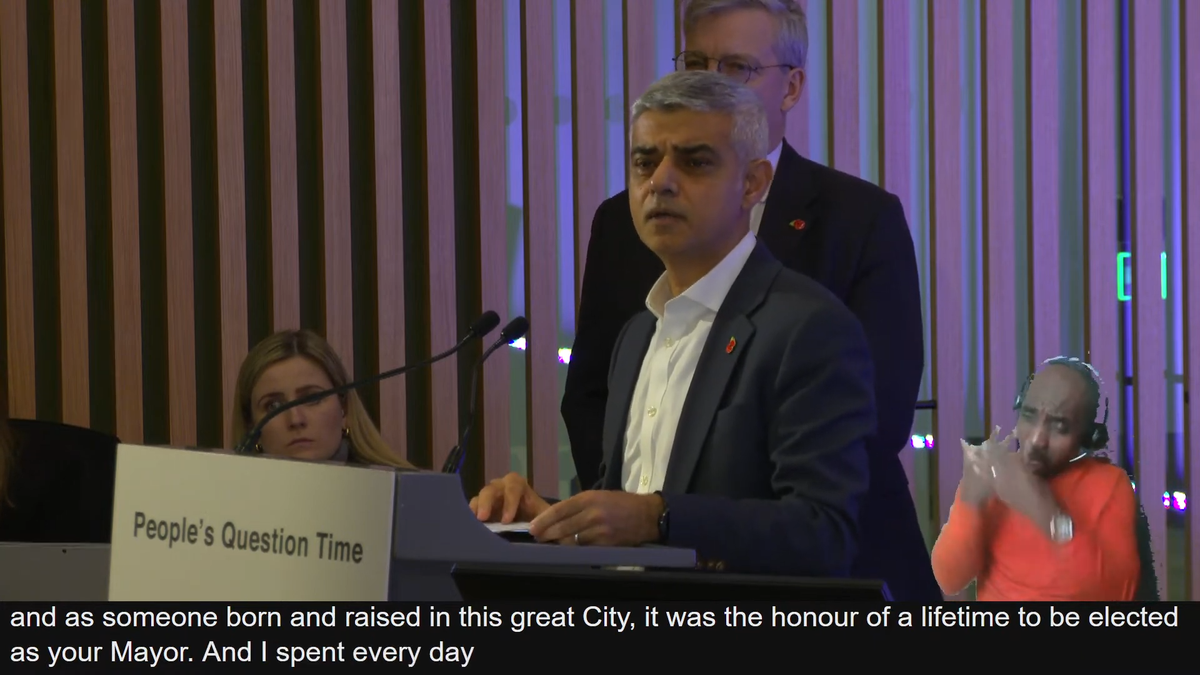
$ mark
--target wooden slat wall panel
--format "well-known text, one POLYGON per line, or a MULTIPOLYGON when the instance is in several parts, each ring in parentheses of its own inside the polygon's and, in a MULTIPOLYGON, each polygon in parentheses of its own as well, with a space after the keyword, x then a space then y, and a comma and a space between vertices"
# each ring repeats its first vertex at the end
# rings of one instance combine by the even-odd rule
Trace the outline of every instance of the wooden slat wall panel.
POLYGON ((1015 194, 1014 43, 1013 0, 986 0, 982 9, 983 63, 983 113, 984 229, 985 253, 980 257, 987 272, 984 282, 987 310, 983 315, 987 394, 984 430, 1000 425, 1006 435, 1013 421, 1012 401, 1020 383, 1013 380, 1019 371, 1014 337, 1017 313, 1013 273, 1017 269, 1013 225, 1016 221, 1015 194))
MULTIPOLYGON (((1184 272, 1186 325, 1185 373, 1188 396, 1186 424, 1187 462, 1190 478, 1188 493, 1193 499, 1200 497, 1200 354, 1196 351, 1200 342, 1200 45, 1193 36, 1200 35, 1200 7, 1184 1, 1180 9, 1181 50, 1183 61, 1181 70, 1184 119, 1183 160, 1185 218, 1184 225, 1185 257, 1181 264, 1184 272)), ((1200 600, 1200 519, 1193 513, 1188 520, 1188 535, 1190 559, 1190 600, 1200 600)))
MULTIPOLYGON (((401 106, 399 8, 395 0, 373 0, 371 8, 373 84, 374 164, 376 227, 379 366, 382 371, 396 367, 405 362, 404 248, 403 183, 401 147, 401 106)), ((379 384, 380 430, 390 449, 399 457, 407 457, 406 417, 407 413, 406 382, 394 377, 379 384)))
MULTIPOLYGON (((526 355, 528 391, 527 412, 529 434, 528 457, 531 484, 541 494, 558 495, 559 473, 558 469, 557 300, 557 267, 549 262, 557 259, 556 181, 544 178, 547 167, 555 166, 554 136, 547 132, 554 127, 554 60, 552 0, 527 0, 522 5, 522 136, 523 140, 525 276, 526 309, 530 324, 526 355)), ((630 59, 641 58, 628 40, 627 48, 630 59)), ((636 2, 637 6, 649 8, 653 17, 653 3, 636 2)), ((636 61, 630 72, 642 72, 636 61)), ((634 27, 627 22, 627 31, 634 27)))
POLYGON ((603 4, 599 2, 572 2, 572 54, 573 86, 572 107, 575 213, 576 222, 575 235, 576 260, 575 264, 576 302, 581 288, 593 216, 600 203, 607 197, 605 174, 605 125, 603 4))
POLYGON ((188 9, 186 3, 163 3, 160 7, 162 97, 166 246, 168 359, 170 440, 172 444, 190 446, 195 444, 197 429, 194 292, 193 225, 191 153, 191 132, 188 45, 188 9))
MULTIPOLYGON (((810 147, 809 132, 809 107, 811 100, 808 90, 806 77, 805 88, 798 102, 788 114, 786 120, 785 139, 797 152, 807 158, 810 147)), ((820 67, 819 64, 814 64, 810 53, 806 50, 804 68, 807 75, 811 67, 820 67)), ((807 10, 807 0, 800 0, 799 5, 807 10)), ((808 31, 810 46, 812 31, 811 26, 808 31)), ((905 30, 907 35, 907 26, 905 30)))
POLYGON ((114 370, 116 397, 116 434, 125 442, 138 443, 143 441, 142 358, 141 304, 127 300, 141 297, 140 237, 136 97, 136 60, 134 30, 134 0, 110 0, 107 6, 107 36, 110 190, 114 312, 114 370))
POLYGON ((859 151, 859 77, 858 2, 834 1, 828 5, 829 43, 828 79, 832 93, 829 102, 829 118, 832 131, 831 153, 832 167, 856 176, 860 174, 861 165, 859 151))
MULTIPOLYGON (((809 156, 809 107, 811 103, 808 88, 808 75, 811 67, 821 67, 820 62, 812 61, 812 55, 805 49, 804 58, 804 68, 805 74, 804 91, 800 93, 800 99, 792 109, 787 112, 787 125, 784 131, 784 138, 791 147, 804 157, 809 156)), ((799 7, 808 8, 807 0, 799 0, 799 7)), ((809 27, 809 44, 811 44, 812 36, 812 31, 809 27)))
MULTIPOLYGON (((911 132, 913 96, 912 85, 909 75, 910 55, 909 25, 912 11, 908 3, 879 1, 879 60, 880 84, 879 109, 881 132, 881 186, 901 199, 911 227, 913 212, 911 200, 913 184, 911 163, 913 156, 913 141, 911 132)), ((915 455, 913 448, 906 448, 899 454, 908 479, 910 492, 916 497, 915 455)))
POLYGON ((952 1, 930 5, 930 130, 932 177, 930 188, 931 215, 930 234, 933 251, 931 269, 938 270, 933 285, 933 355, 934 390, 938 405, 935 416, 938 500, 938 522, 945 522, 962 472, 961 449, 952 441, 964 436, 963 332, 964 328, 963 304, 961 207, 962 203, 961 114, 962 104, 960 77, 960 6, 952 1))
POLYGON ((87 427, 90 416, 89 393, 87 239, 85 200, 82 24, 80 0, 55 0, 53 7, 56 159, 59 275, 60 348, 62 375, 62 422, 87 427))
POLYGON ((1108 420, 1111 440, 1109 457, 1120 463, 1119 440, 1121 436, 1121 374, 1117 302, 1113 292, 1116 285, 1117 223, 1118 165, 1116 90, 1117 80, 1117 9, 1115 3, 1089 2, 1084 5, 1084 136, 1084 188, 1086 219, 1084 230, 1088 287, 1085 302, 1085 322, 1087 358, 1104 378, 1111 413, 1108 420))
POLYGON ((1161 505, 1161 496, 1166 489, 1166 386, 1164 378, 1166 364, 1165 309, 1160 286, 1160 255, 1164 248, 1164 199, 1163 82, 1161 37, 1162 3, 1155 0, 1133 0, 1131 11, 1131 98, 1133 111, 1131 154, 1133 182, 1131 236, 1132 243, 1135 370, 1134 375, 1134 438, 1138 491, 1149 520, 1161 595, 1165 594, 1167 541, 1166 512, 1161 505))
POLYGON ((275 331, 298 327, 300 323, 300 282, 299 278, 298 199, 294 30, 294 8, 291 0, 266 0, 267 93, 269 148, 272 284, 273 322, 275 331))
POLYGON ((656 71, 654 60, 655 20, 654 2, 647 0, 624 0, 625 103, 622 110, 625 121, 626 139, 629 131, 628 112, 633 103, 655 79, 656 71))
POLYGON ((1034 366, 1045 359, 1061 354, 1059 280, 1059 90, 1058 3, 1034 0, 1028 4, 1029 102, 1028 118, 1030 219, 1029 252, 1031 325, 1034 366))
MULTIPOLYGON (((479 148, 480 183, 478 196, 480 207, 481 306, 497 312, 505 323, 509 320, 507 216, 507 163, 502 160, 506 151, 504 63, 504 10, 502 2, 476 3, 479 148)), ((510 360, 499 353, 485 363, 480 387, 483 396, 481 425, 484 454, 484 474, 487 479, 507 474, 511 466, 510 429, 510 360)), ((603 181, 603 161, 598 161, 600 181, 603 181)), ((592 26, 599 34, 602 21, 592 26)))
MULTIPOLYGON (((687 4, 686 0, 674 0, 676 21, 675 42, 673 53, 676 55, 680 54, 684 48, 685 38, 683 30, 683 21, 684 11, 687 4)), ((577 0, 573 0, 572 5, 574 9, 589 3, 582 3, 577 0)), ((574 30, 578 31, 578 27, 574 30)))
POLYGON ((325 304, 324 309, 326 338, 338 353, 350 372, 354 374, 353 355, 353 315, 351 233, 351 200, 349 158, 349 133, 346 6, 342 0, 320 0, 318 20, 320 45, 321 109, 323 208, 325 304))
MULTIPOLYGON (((222 413, 232 410, 237 374, 248 350, 246 251, 246 198, 243 94, 241 0, 216 0, 214 4, 214 40, 216 64, 216 115, 220 297, 221 323, 222 413)), ((231 447, 239 440, 230 437, 230 424, 222 424, 226 447, 231 447)))
POLYGON ((0 91, 0 133, 2 137, 2 167, 4 222, 8 415, 15 418, 33 418, 36 414, 36 388, 34 366, 32 227, 27 24, 26 0, 0 1, 0 91))
MULTIPOLYGON (((455 219, 453 148, 453 94, 451 85, 452 49, 450 34, 450 8, 448 0, 426 0, 424 4, 426 148, 425 158, 428 206, 428 261, 430 292, 430 343, 434 352, 440 352, 458 341, 454 223, 455 219)), ((432 418, 433 467, 440 467, 451 449, 458 443, 458 406, 457 365, 455 359, 447 359, 433 366, 431 404, 432 418)))

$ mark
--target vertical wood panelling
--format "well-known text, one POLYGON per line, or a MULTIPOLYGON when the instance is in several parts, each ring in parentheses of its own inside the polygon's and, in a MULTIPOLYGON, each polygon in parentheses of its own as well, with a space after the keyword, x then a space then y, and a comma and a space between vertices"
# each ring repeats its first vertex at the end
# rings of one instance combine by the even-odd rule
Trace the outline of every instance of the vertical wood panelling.
MULTIPOLYGON (((675 42, 673 54, 678 55, 683 51, 684 47, 683 20, 684 11, 686 7, 686 0, 674 0, 675 5, 676 29, 674 32, 675 38, 675 42)), ((573 0, 572 4, 573 8, 577 8, 582 5, 586 5, 590 3, 579 3, 577 0, 573 0)), ((577 26, 574 31, 578 34, 579 30, 577 26)))
MULTIPOLYGON (((480 273, 482 306, 497 312, 505 323, 510 315, 508 306, 507 179, 507 163, 502 160, 506 153, 505 113, 506 103, 504 77, 504 8, 501 2, 476 4, 479 148, 478 161, 481 168, 478 198, 480 207, 480 273)), ((505 475, 510 469, 512 455, 510 445, 510 359, 498 354, 485 363, 480 386, 483 398, 481 424, 484 455, 484 479, 505 475)), ((603 181, 602 157, 596 163, 603 181)), ((593 25, 599 35, 602 22, 593 25)))
MULTIPOLYGON (((426 149, 425 165, 428 190, 428 260, 430 296, 429 336, 433 352, 440 352, 458 341, 456 301, 455 259, 455 208, 454 197, 453 134, 452 49, 450 33, 450 8, 448 0, 424 0, 426 149)), ((433 366, 431 405, 432 419, 433 467, 440 467, 458 439, 458 380, 456 359, 447 359, 433 366)))
POLYGON ((1084 82, 1084 159, 1085 257, 1083 262, 1087 272, 1087 296, 1085 300, 1085 345, 1088 359, 1103 376, 1112 413, 1109 417, 1111 459, 1121 462, 1118 441, 1121 437, 1121 375, 1117 302, 1114 292, 1116 285, 1118 167, 1116 88, 1117 82, 1117 9, 1115 3, 1089 2, 1084 5, 1084 82))
POLYGON ((605 180, 605 126, 604 65, 603 4, 599 2, 572 2, 572 110, 575 212, 575 298, 578 303, 591 230, 591 223, 596 210, 607 195, 605 180))
MULTIPOLYGON (((882 186, 901 200, 910 225, 914 224, 912 218, 914 212, 911 198, 913 186, 912 168, 913 142, 911 130, 913 102, 909 51, 910 47, 909 28, 911 9, 909 3, 879 0, 879 86, 879 110, 881 133, 880 161, 882 186)), ((908 479, 910 492, 916 497, 915 457, 913 448, 906 448, 899 454, 908 479)))
POLYGON ((1133 201, 1131 230, 1133 275, 1132 298, 1134 313, 1134 438, 1138 491, 1149 520, 1161 595, 1165 593, 1167 540, 1166 513, 1159 500, 1166 489, 1166 452, 1165 309, 1160 286, 1160 256, 1164 248, 1164 158, 1163 121, 1162 3, 1156 0, 1133 0, 1131 11, 1131 97, 1133 112, 1131 155, 1133 182, 1133 201))
MULTIPOLYGON (((525 222, 525 279, 526 309, 530 324, 526 354, 528 393, 527 423, 529 431, 528 462, 531 484, 541 494, 558 495, 558 472, 557 299, 557 271, 551 261, 557 260, 556 184, 547 168, 555 165, 554 136, 546 131, 554 128, 554 60, 552 0, 527 0, 522 5, 522 121, 525 222)), ((629 59, 642 58, 631 43, 627 42, 629 59)), ((653 17, 653 3, 635 2, 649 9, 653 17)), ((627 14, 627 30, 633 30, 633 18, 627 14)), ((630 71, 642 72, 636 60, 630 71)), ((652 57, 652 48, 645 57, 652 57)))
POLYGON ((831 1, 828 12, 829 58, 826 65, 832 93, 829 100, 829 117, 831 128, 831 155, 833 168, 858 176, 861 172, 859 149, 859 78, 858 1, 831 1))
POLYGON ((984 299, 987 309, 983 314, 987 393, 984 430, 1000 424, 1005 431, 1013 423, 1012 400, 1019 383, 1014 380, 1019 372, 1013 326, 1017 325, 1014 273, 1017 269, 1013 223, 1017 222, 1015 210, 1014 125, 1014 33, 1012 0, 985 0, 982 13, 983 59, 983 101, 981 107, 983 116, 984 236, 986 251, 979 257, 986 270, 984 299))
POLYGON ((1031 326, 1034 364, 1063 352, 1060 338, 1059 263, 1059 91, 1058 2, 1034 0, 1028 4, 1028 28, 1027 41, 1029 72, 1028 120, 1030 220, 1029 255, 1031 326))
POLYGON ((291 0, 267 0, 266 11, 267 91, 269 150, 271 237, 273 327, 275 331, 300 327, 300 305, 297 173, 295 66, 294 41, 294 8, 291 0))
MULTIPOLYGON (((798 102, 786 116, 785 140, 801 155, 807 157, 810 148, 809 131, 809 113, 810 97, 807 86, 808 80, 807 76, 812 66, 810 48, 812 30, 807 29, 808 41, 805 48, 805 61, 803 65, 805 72, 805 87, 798 102)), ((808 10, 806 0, 800 0, 798 3, 802 9, 808 10)), ((907 25, 904 32, 907 39, 907 25)), ((906 71, 904 79, 908 79, 906 71)))
MULTIPOLYGON (((220 332, 222 383, 221 412, 232 410, 236 380, 240 366, 248 350, 246 251, 246 218, 244 116, 243 106, 241 0, 216 0, 214 6, 214 45, 215 49, 217 165, 220 297, 221 315, 220 332)), ((237 440, 230 437, 230 424, 222 424, 226 447, 231 447, 237 440)))
POLYGON ((143 438, 141 305, 129 299, 141 298, 140 236, 136 98, 136 61, 134 27, 134 0, 110 0, 107 6, 107 49, 110 192, 113 284, 114 361, 116 433, 124 442, 139 443, 143 438))
POLYGON ((320 45, 321 149, 322 160, 325 304, 324 309, 326 337, 343 361, 350 372, 354 374, 353 355, 353 305, 351 261, 351 204, 349 158, 349 133, 346 6, 342 0, 320 0, 318 21, 320 45))
MULTIPOLYGON (((397 367, 405 361, 404 251, 403 186, 401 143, 401 105, 399 9, 394 0, 373 0, 371 11, 373 87, 374 165, 376 227, 379 366, 383 370, 397 367)), ((407 457, 406 417, 407 413, 406 382, 399 378, 393 378, 379 384, 380 430, 387 444, 398 457, 407 457)))
POLYGON ((5 281, 8 415, 14 418, 33 418, 36 414, 36 389, 34 365, 32 230, 27 23, 26 0, 0 1, 0 106, 0 134, 1 138, 5 251, 5 281))
POLYGON ((624 50, 625 98, 622 114, 625 121, 626 139, 629 131, 628 112, 633 103, 655 79, 655 18, 654 2, 647 0, 624 0, 624 50))
POLYGON ((55 0, 53 7, 55 108, 56 194, 57 199, 60 343, 62 382, 62 422, 87 427, 90 419, 89 397, 87 239, 85 199, 83 80, 81 11, 80 0, 55 0))
POLYGON ((177 445, 195 445, 197 430, 194 292, 193 223, 191 151, 191 128, 188 47, 188 9, 186 3, 163 3, 160 7, 162 98, 166 245, 168 361, 170 442, 177 445))
MULTIPOLYGON (((1187 492, 1193 499, 1200 498, 1200 354, 1196 351, 1200 342, 1200 44, 1194 37, 1200 34, 1200 8, 1193 3, 1181 3, 1180 18, 1182 64, 1181 73, 1181 88, 1183 99, 1183 173, 1185 257, 1180 266, 1184 273, 1185 311, 1187 318, 1184 357, 1187 395, 1185 399, 1188 481, 1187 492)), ((1200 600, 1200 519, 1193 512, 1187 520, 1190 561, 1190 600, 1200 600)))
POLYGON ((962 105, 960 70, 963 59, 960 48, 960 6, 952 1, 930 5, 930 158, 932 169, 930 196, 932 207, 930 234, 933 250, 931 268, 937 271, 933 285, 933 368, 934 390, 938 405, 935 416, 935 437, 940 441, 937 445, 938 522, 945 522, 962 472, 961 449, 952 441, 963 437, 964 399, 963 333, 964 329, 962 277, 962 167, 961 147, 962 105))

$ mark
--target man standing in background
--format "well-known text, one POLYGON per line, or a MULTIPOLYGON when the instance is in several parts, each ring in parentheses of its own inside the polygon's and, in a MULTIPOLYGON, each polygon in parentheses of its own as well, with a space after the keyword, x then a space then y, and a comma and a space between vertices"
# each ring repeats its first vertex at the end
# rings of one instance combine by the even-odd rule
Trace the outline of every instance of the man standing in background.
MULTIPOLYGON (((871 184, 803 158, 783 140, 787 113, 797 104, 803 90, 808 39, 805 12, 792 0, 695 0, 686 7, 684 22, 686 50, 676 58, 677 70, 714 69, 754 89, 767 107, 770 154, 774 177, 765 196, 751 211, 750 228, 781 263, 818 281, 846 304, 863 325, 874 361, 878 432, 867 441, 871 486, 860 516, 861 550, 853 571, 856 577, 885 579, 896 600, 941 600, 898 453, 907 447, 923 370, 923 329, 915 251, 899 199, 871 184)), ((626 192, 606 200, 595 213, 582 287, 578 323, 562 408, 581 485, 586 488, 598 483, 602 454, 601 441, 611 357, 622 326, 642 309, 648 292, 664 270, 663 264, 640 240, 633 224, 626 192)))

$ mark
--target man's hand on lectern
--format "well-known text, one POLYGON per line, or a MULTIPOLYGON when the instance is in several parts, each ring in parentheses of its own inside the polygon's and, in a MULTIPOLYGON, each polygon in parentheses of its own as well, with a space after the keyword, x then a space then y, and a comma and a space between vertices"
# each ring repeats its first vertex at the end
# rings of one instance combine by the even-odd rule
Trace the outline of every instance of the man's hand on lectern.
POLYGON ((562 544, 612 546, 637 546, 658 541, 660 536, 659 522, 666 505, 659 494, 637 494, 616 490, 589 490, 551 506, 531 522, 530 532, 538 541, 547 542, 553 541, 562 544))
POLYGON ((470 502, 470 507, 480 521, 487 522, 498 521, 502 523, 529 522, 548 509, 550 505, 534 491, 525 478, 514 472, 492 481, 470 502))

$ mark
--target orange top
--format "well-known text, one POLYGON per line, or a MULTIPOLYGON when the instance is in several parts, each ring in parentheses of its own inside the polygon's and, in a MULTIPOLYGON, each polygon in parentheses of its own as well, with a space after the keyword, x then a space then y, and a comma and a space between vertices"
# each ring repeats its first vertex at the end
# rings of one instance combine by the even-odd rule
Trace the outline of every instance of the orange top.
POLYGON ((1073 519, 1073 539, 1062 546, 1051 541, 1039 526, 994 497, 980 509, 956 499, 932 553, 932 568, 943 591, 949 595, 957 594, 975 578, 979 601, 1132 601, 1139 581, 1140 565, 1135 529, 1137 514, 1136 498, 1126 472, 1102 459, 1087 459, 1077 462, 1048 482, 1059 507, 1073 519))

